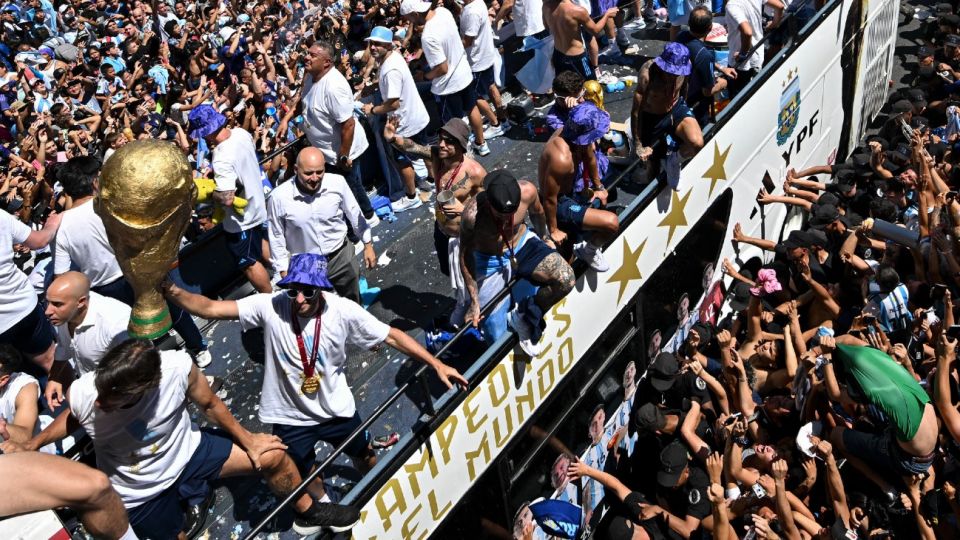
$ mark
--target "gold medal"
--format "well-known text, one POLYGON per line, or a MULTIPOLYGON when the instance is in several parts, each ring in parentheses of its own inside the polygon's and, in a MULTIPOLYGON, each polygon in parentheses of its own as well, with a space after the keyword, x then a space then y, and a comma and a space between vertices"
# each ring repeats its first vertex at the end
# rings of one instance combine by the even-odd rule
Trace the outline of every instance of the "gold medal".
POLYGON ((309 377, 305 377, 301 384, 301 391, 305 394, 312 394, 316 393, 319 389, 320 377, 316 374, 309 377))

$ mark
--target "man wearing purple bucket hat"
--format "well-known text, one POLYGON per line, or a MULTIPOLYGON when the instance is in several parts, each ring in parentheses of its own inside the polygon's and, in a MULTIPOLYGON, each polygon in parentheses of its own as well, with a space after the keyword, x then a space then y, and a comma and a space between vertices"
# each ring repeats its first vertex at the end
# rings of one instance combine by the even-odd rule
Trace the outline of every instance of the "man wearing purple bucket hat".
MULTIPOLYGON (((238 300, 215 300, 183 290, 171 283, 163 284, 167 298, 195 315, 208 319, 236 319, 245 331, 259 327, 265 331, 266 358, 259 410, 259 421, 273 425, 273 433, 281 438, 303 475, 314 467, 316 442, 323 440, 336 447, 362 423, 345 374, 348 344, 369 350, 383 343, 432 367, 447 389, 456 384, 466 387, 469 383, 459 372, 433 356, 407 334, 378 320, 359 305, 333 293, 333 285, 327 277, 327 259, 323 255, 302 253, 291 256, 287 276, 276 284, 284 291, 273 294, 257 294, 238 300)), ((377 462, 368 432, 350 442, 345 451, 361 471, 366 472, 377 462)), ((322 481, 319 477, 308 489, 316 497, 326 503, 322 481)))
POLYGON ((213 150, 211 162, 217 187, 212 199, 225 208, 223 227, 228 249, 235 259, 239 268, 257 291, 264 293, 272 290, 269 275, 262 263, 264 235, 262 224, 267 220, 266 204, 261 181, 261 172, 253 139, 249 132, 239 127, 226 128, 226 118, 210 105, 203 104, 193 109, 189 114, 190 136, 195 140, 204 140, 213 150), (234 197, 245 197, 249 202, 241 216, 233 209, 234 197))
POLYGON ((686 80, 692 70, 688 49, 683 45, 671 42, 666 44, 661 55, 645 63, 640 69, 631 116, 631 128, 637 155, 647 162, 648 179, 659 176, 663 159, 669 157, 668 166, 672 160, 677 173, 680 159, 687 159, 695 155, 703 145, 703 135, 699 124, 683 97, 686 80))

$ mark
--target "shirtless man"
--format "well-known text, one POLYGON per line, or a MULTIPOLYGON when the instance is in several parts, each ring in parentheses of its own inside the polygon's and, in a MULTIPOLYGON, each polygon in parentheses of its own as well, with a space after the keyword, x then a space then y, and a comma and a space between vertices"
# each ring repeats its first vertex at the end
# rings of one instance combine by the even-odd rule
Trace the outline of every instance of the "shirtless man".
POLYGON ((609 115, 597 113, 595 104, 582 101, 581 92, 584 79, 567 70, 554 79, 554 92, 558 99, 555 107, 558 118, 563 117, 563 127, 557 130, 545 145, 539 160, 538 171, 541 201, 544 209, 550 237, 557 246, 567 241, 567 233, 561 227, 578 234, 584 231, 590 231, 588 239, 573 245, 574 254, 598 272, 606 272, 609 268, 600 248, 609 240, 615 237, 619 230, 619 222, 616 213, 591 206, 594 200, 606 205, 607 194, 600 172, 593 137, 599 138, 609 128, 609 115))
POLYGON ((504 332, 507 324, 517 332, 521 347, 530 357, 536 357, 541 349, 539 342, 544 327, 543 314, 572 290, 575 280, 573 270, 547 242, 552 243, 547 234, 545 216, 536 188, 532 183, 518 180, 507 170, 496 170, 486 175, 483 191, 468 201, 463 210, 460 230, 461 266, 471 302, 465 320, 479 326, 481 307, 497 294, 509 281, 513 273, 539 288, 535 294, 523 294, 524 282, 517 283, 513 296, 518 299, 517 306, 507 313, 506 300, 490 313, 483 325, 484 337, 492 342, 504 332), (531 232, 525 223, 528 211, 536 233, 531 232))
POLYGON ((450 323, 456 327, 462 324, 470 299, 466 289, 459 261, 461 214, 467 202, 483 189, 483 182, 486 172, 482 165, 467 155, 469 128, 460 118, 453 118, 439 129, 438 145, 430 147, 396 135, 398 118, 392 117, 387 120, 384 130, 385 139, 408 155, 424 158, 436 183, 437 194, 447 190, 453 191, 454 199, 443 206, 436 201, 434 240, 441 272, 451 277, 451 286, 457 293, 457 304, 450 318, 450 323))
POLYGON ((582 33, 584 29, 595 35, 599 35, 604 29, 608 20, 612 20, 619 11, 616 7, 609 8, 597 21, 593 21, 588 11, 570 0, 546 0, 543 4, 543 19, 554 39, 554 51, 552 59, 556 73, 568 70, 573 70, 587 80, 596 80, 595 66, 589 62, 582 33))

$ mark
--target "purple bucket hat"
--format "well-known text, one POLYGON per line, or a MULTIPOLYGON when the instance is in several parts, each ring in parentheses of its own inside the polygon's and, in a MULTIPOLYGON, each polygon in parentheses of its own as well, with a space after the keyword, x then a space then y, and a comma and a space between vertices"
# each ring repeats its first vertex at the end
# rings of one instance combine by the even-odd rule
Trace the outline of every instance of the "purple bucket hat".
POLYGON ((334 290, 334 286, 329 280, 327 274, 327 258, 322 255, 309 253, 293 254, 290 260, 286 277, 277 282, 277 286, 281 288, 288 288, 295 284, 315 287, 329 291, 334 290))
POLYGON ((666 44, 662 53, 654 61, 662 70, 672 75, 687 76, 691 74, 692 68, 690 59, 689 50, 686 46, 675 42, 671 42, 666 44))
POLYGON ((610 118, 608 113, 598 108, 594 103, 588 101, 580 104, 570 110, 569 116, 564 125, 562 135, 565 140, 574 145, 583 146, 597 141, 609 131, 610 118))
POLYGON ((193 109, 189 114, 189 120, 190 136, 195 139, 199 139, 214 134, 226 124, 226 118, 210 105, 204 104, 193 109))

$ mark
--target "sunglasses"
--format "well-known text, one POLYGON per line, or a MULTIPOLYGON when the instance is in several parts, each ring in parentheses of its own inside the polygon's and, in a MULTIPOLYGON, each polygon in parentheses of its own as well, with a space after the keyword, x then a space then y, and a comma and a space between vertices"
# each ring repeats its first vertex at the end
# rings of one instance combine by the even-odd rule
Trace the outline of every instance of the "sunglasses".
POLYGON ((302 294, 304 298, 309 301, 310 300, 317 296, 319 289, 315 287, 308 287, 300 289, 294 288, 284 290, 285 294, 292 299, 297 299, 298 294, 302 294))
POLYGON ((439 136, 439 141, 451 146, 459 144, 459 142, 455 138, 447 136, 439 136))

